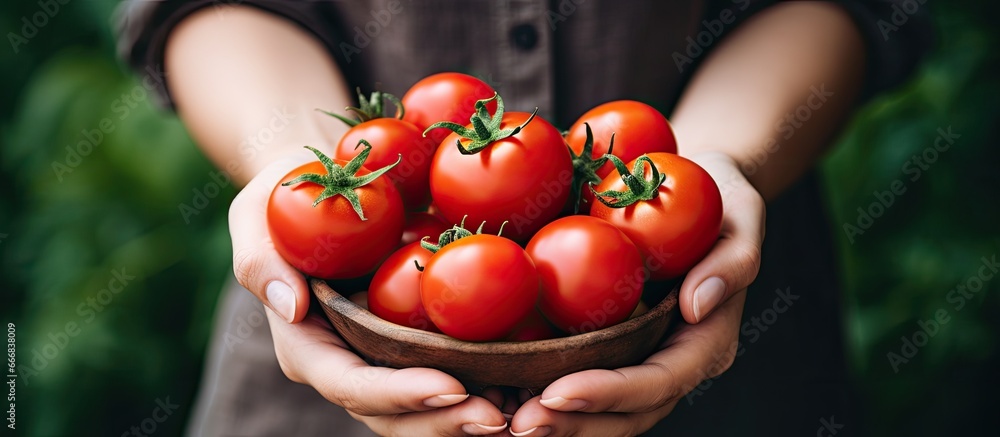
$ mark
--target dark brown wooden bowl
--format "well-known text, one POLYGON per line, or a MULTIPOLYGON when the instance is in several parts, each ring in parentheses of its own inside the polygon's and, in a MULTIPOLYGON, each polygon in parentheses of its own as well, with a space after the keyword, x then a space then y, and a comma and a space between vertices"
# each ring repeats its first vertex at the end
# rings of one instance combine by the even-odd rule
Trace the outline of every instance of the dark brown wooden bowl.
POLYGON ((452 375, 470 387, 507 386, 526 388, 536 393, 560 377, 582 370, 598 368, 611 369, 636 364, 647 358, 662 341, 677 312, 677 286, 647 312, 635 318, 600 330, 568 337, 526 342, 467 342, 443 335, 405 327, 383 320, 335 291, 323 280, 312 280, 312 289, 326 315, 336 330, 351 347, 372 364, 394 368, 423 367, 438 369, 452 375))

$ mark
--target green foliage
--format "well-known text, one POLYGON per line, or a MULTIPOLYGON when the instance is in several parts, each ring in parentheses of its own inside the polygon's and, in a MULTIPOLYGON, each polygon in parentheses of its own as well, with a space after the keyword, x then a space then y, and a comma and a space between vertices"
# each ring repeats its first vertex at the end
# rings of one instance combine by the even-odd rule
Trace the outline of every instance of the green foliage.
MULTIPOLYGON (((3 87, 0 93, 0 187, 0 287, 3 291, 2 320, 17 323, 18 364, 31 366, 36 353, 59 352, 18 388, 18 425, 30 435, 120 435, 149 416, 158 399, 169 397, 181 410, 159 426, 157 435, 180 434, 192 406, 218 291, 229 274, 231 255, 224 215, 234 190, 227 188, 187 224, 178 208, 210 181, 210 167, 174 116, 154 109, 140 81, 124 71, 113 57, 113 39, 107 23, 114 1, 70 2, 20 50, 1 49, 3 87), (74 148, 106 119, 112 128, 70 172, 57 172, 52 163, 68 163, 66 147, 74 148), (118 293, 101 293, 116 274, 135 277, 118 293), (64 334, 68 323, 76 323, 75 335, 64 334)), ((879 435, 975 433, 991 417, 992 391, 997 388, 1000 277, 989 282, 958 311, 948 292, 977 274, 981 257, 1000 253, 1000 206, 996 115, 999 34, 981 7, 934 3, 940 44, 913 82, 867 105, 854 120, 835 151, 823 164, 834 233, 841 243, 852 366, 867 421, 855 427, 879 435), (902 335, 912 338, 920 321, 930 320, 941 309, 951 317, 917 354, 895 372, 886 355, 900 352, 902 335), (888 190, 896 179, 907 187, 865 233, 848 240, 843 223, 856 224, 858 207, 867 208, 876 199, 871 192, 888 190), (904 162, 934 144, 938 128, 950 127, 962 136, 913 182, 903 168, 904 162)), ((0 5, 0 27, 18 33, 22 18, 40 10, 35 2, 7 2, 0 5)))
POLYGON ((995 371, 1000 365, 998 350, 1000 273, 967 299, 953 289, 971 280, 975 288, 982 257, 1000 256, 1000 202, 996 201, 1000 175, 993 167, 1000 157, 995 106, 1000 97, 1000 84, 996 80, 1000 62, 995 49, 1000 41, 995 26, 977 25, 973 9, 957 10, 935 3, 938 46, 912 82, 861 110, 824 166, 835 234, 840 241, 848 308, 847 328, 855 377, 867 419, 865 426, 873 435, 976 435, 992 412, 990 392, 999 386, 995 371), (874 193, 889 191, 895 181, 906 189, 864 233, 849 239, 844 224, 858 225, 859 207, 868 211, 877 199, 874 193), (948 320, 909 361, 892 366, 888 353, 902 354, 903 337, 921 342, 919 322, 933 321, 938 313, 948 320), (950 129, 959 136, 945 152, 934 149, 938 129, 950 129), (926 169, 911 160, 917 155, 926 169))

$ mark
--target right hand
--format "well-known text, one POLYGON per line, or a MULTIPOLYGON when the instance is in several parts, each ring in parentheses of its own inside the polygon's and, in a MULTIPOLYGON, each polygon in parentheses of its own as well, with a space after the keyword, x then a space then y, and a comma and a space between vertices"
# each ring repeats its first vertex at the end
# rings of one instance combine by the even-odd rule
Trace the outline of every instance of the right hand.
POLYGON ((290 380, 311 386, 328 400, 346 409, 354 417, 380 435, 487 435, 504 431, 507 423, 500 410, 486 399, 468 395, 460 381, 438 370, 423 368, 394 369, 370 366, 352 351, 320 314, 308 314, 310 294, 305 278, 276 252, 266 225, 266 208, 271 191, 284 175, 302 163, 304 159, 284 159, 265 167, 235 198, 230 208, 229 223, 233 246, 235 275, 240 284, 250 291, 265 305, 277 358, 282 371, 290 380))

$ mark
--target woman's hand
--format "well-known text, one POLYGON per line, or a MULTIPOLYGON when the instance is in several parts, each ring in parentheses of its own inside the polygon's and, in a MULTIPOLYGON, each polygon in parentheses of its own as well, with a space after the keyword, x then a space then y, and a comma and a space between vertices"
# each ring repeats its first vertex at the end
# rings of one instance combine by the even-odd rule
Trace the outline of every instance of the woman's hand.
POLYGON ((311 386, 331 402, 345 408, 356 419, 364 423, 380 435, 481 435, 502 432, 506 427, 506 420, 495 406, 483 398, 469 396, 459 381, 440 371, 422 368, 396 369, 370 366, 352 352, 321 316, 308 314, 310 292, 304 277, 284 260, 275 250, 266 226, 266 208, 270 192, 285 174, 304 162, 304 158, 289 158, 270 164, 246 185, 231 205, 229 219, 234 252, 234 269, 238 282, 264 302, 279 365, 285 375, 293 381, 311 386))
POLYGON ((708 255, 688 273, 681 287, 680 296, 681 312, 686 322, 663 344, 663 348, 639 365, 613 370, 587 370, 560 378, 518 409, 511 422, 510 432, 519 436, 563 435, 586 436, 635 435, 647 430, 670 413, 679 399, 707 378, 718 376, 730 367, 736 355, 741 317, 746 296, 744 292, 757 275, 760 262, 760 250, 764 235, 765 206, 761 197, 742 174, 734 161, 722 153, 705 153, 690 158, 709 171, 720 187, 723 199, 723 224, 720 238, 708 255))

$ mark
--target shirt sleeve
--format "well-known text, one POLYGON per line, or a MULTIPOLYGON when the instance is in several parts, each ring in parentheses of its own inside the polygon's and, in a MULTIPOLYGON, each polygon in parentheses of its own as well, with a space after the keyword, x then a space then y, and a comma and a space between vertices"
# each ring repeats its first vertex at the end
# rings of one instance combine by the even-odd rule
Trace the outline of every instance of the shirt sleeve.
MULTIPOLYGON (((117 55, 134 70, 142 74, 146 71, 158 71, 162 69, 166 42, 169 34, 178 23, 191 14, 204 8, 215 8, 219 14, 225 14, 226 2, 215 0, 183 1, 167 1, 127 0, 118 7, 114 18, 117 34, 117 55)), ((314 35, 331 51, 337 45, 337 39, 331 29, 331 11, 327 3, 308 1, 256 0, 241 0, 232 4, 252 6, 283 17, 295 23, 314 35)), ((158 82, 155 94, 157 104, 163 107, 174 109, 167 82, 158 82)))
POLYGON ((933 24, 925 0, 864 1, 855 0, 838 2, 853 18, 867 46, 867 69, 866 82, 863 93, 864 97, 868 97, 901 84, 913 74, 924 57, 932 48, 934 40, 933 24))

